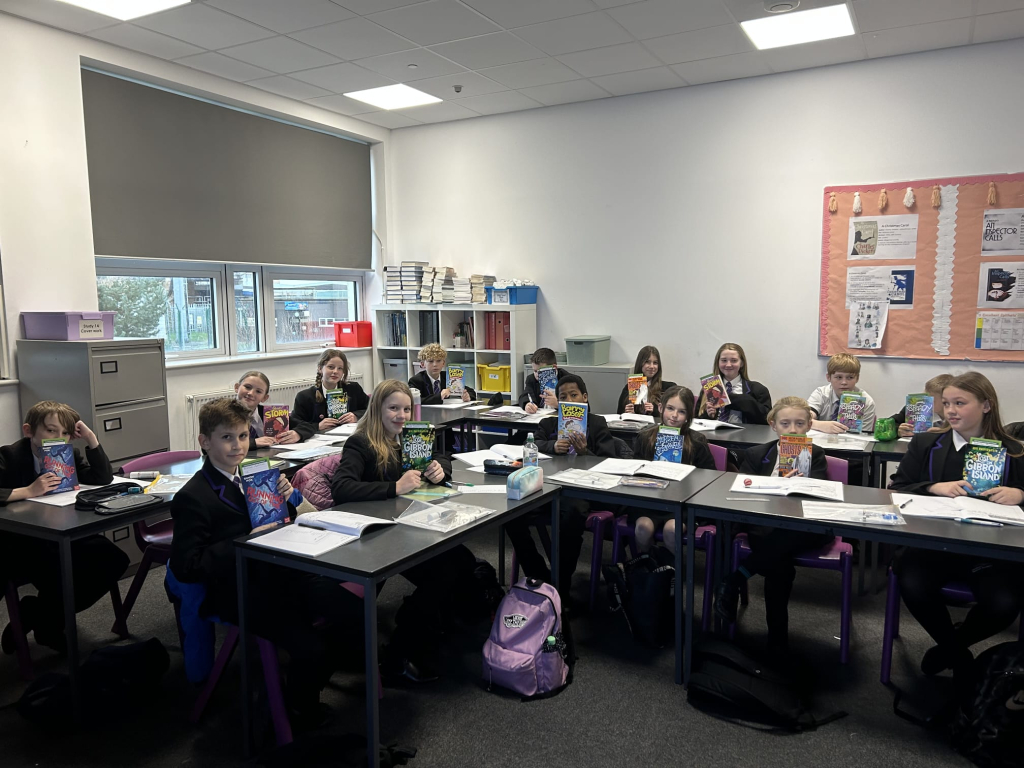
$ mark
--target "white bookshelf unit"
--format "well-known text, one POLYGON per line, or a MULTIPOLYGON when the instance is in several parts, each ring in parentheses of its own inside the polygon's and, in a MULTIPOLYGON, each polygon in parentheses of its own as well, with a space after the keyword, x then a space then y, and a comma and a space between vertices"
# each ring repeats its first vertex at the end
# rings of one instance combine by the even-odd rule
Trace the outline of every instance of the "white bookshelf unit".
POLYGON ((449 364, 463 363, 467 368, 466 382, 483 397, 495 391, 478 386, 477 365, 510 365, 509 389, 501 391, 505 398, 515 402, 522 390, 525 370, 524 356, 534 353, 537 344, 536 305, 440 304, 390 304, 372 306, 374 327, 375 355, 375 380, 379 382, 385 378, 409 379, 421 370, 417 357, 424 342, 420 337, 421 315, 436 314, 439 331, 439 342, 446 350, 449 364), (510 320, 510 350, 486 349, 486 315, 490 312, 508 312, 510 320), (387 345, 391 315, 398 313, 405 318, 406 335, 405 344, 387 345), (453 336, 460 323, 472 322, 474 344, 472 348, 453 348, 453 336))

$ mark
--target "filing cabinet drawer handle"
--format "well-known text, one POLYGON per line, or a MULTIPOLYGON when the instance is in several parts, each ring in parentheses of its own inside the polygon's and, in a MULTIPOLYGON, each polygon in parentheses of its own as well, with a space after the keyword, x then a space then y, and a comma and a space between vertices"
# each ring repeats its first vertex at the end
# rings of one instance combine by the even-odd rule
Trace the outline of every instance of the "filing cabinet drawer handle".
POLYGON ((116 360, 114 361, 100 361, 100 374, 117 373, 118 371, 118 364, 116 360))
POLYGON ((117 431, 122 429, 121 418, 112 418, 103 420, 103 426, 105 432, 117 431))

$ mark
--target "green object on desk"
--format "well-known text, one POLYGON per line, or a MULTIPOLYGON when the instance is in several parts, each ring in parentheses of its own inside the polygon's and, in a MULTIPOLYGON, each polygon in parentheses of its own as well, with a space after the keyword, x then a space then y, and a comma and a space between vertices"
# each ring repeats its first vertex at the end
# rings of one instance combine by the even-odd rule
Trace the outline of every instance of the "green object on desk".
POLYGON ((898 436, 898 431, 894 419, 890 417, 876 419, 874 434, 875 439, 882 442, 895 440, 898 436))
POLYGON ((429 482, 421 482, 419 488, 407 494, 402 494, 402 498, 415 499, 427 502, 448 498, 453 496, 460 495, 460 491, 442 486, 430 484, 429 482))

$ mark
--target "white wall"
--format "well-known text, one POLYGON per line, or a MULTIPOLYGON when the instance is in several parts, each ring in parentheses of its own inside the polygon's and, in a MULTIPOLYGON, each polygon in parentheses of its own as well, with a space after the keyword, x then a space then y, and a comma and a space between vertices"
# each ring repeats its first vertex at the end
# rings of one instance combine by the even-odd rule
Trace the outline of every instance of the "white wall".
MULTIPOLYGON (((1019 40, 562 106, 394 131, 391 140, 391 262, 418 257, 461 270, 533 278, 541 287, 537 340, 563 350, 565 335, 611 333, 614 359, 632 361, 639 347, 651 342, 662 349, 667 377, 695 387, 722 342, 733 341, 745 346, 753 376, 767 385, 775 397, 807 394, 824 379, 826 359, 816 357, 823 187, 828 186, 1024 170, 1024 102, 1009 95, 1024 92, 1024 41, 1019 40)), ((860 381, 886 415, 900 408, 905 395, 939 372, 980 369, 995 381, 1007 418, 1024 419, 1020 367, 1006 364, 866 359, 860 381)))

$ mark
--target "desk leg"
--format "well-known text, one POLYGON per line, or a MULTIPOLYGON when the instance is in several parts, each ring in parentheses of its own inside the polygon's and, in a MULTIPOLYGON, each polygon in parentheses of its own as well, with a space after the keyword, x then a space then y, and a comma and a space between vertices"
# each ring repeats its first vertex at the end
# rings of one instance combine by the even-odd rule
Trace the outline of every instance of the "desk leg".
MULTIPOLYGON (((557 591, 560 587, 559 563, 560 535, 560 497, 556 495, 552 503, 551 532, 551 545, 550 562, 553 585, 557 591)), ((567 591, 571 585, 566 585, 567 591)))
POLYGON ((862 461, 862 487, 871 487, 870 477, 871 459, 867 457, 862 461))
MULTIPOLYGON (((684 657, 683 661, 682 680, 679 679, 679 672, 677 667, 677 683, 681 682, 688 686, 691 671, 693 638, 694 582, 695 541, 696 524, 694 508, 687 506, 687 528, 690 538, 686 553, 686 603, 684 657)), ((679 533, 680 527, 677 523, 677 553, 679 552, 680 542, 679 533)), ((705 584, 705 589, 710 589, 714 586, 705 584)), ((678 640, 677 642, 677 664, 678 666, 678 640)), ((679 630, 677 617, 677 632, 679 630)))
POLYGON ((675 596, 675 684, 681 684, 683 676, 683 656, 684 638, 683 615, 684 605, 682 589, 691 589, 690 583, 679 577, 683 569, 682 536, 683 518, 682 505, 676 509, 674 514, 675 526, 675 543, 674 566, 676 575, 675 596))
POLYGON ((81 679, 80 674, 79 651, 76 620, 74 586, 72 567, 71 539, 66 537, 59 541, 65 629, 68 652, 68 670, 73 709, 74 722, 79 727, 82 723, 81 679))
POLYGON ((858 539, 857 543, 859 554, 858 577, 858 588, 857 586, 858 597, 865 595, 865 581, 866 561, 868 558, 868 543, 863 539, 858 539))
POLYGON ((504 587, 505 581, 505 546, 506 542, 505 529, 503 525, 499 527, 497 555, 498 559, 498 584, 504 587))
POLYGON ((247 758, 251 756, 252 738, 251 686, 250 665, 251 651, 250 634, 247 626, 248 588, 248 562, 241 550, 236 548, 236 573, 238 597, 238 620, 241 675, 241 705, 243 745, 243 755, 247 758))
POLYGON ((377 592, 375 583, 369 580, 363 583, 364 593, 364 624, 366 712, 367 724, 367 758, 369 768, 380 768, 378 744, 380 743, 379 714, 379 703, 377 681, 378 676, 377 623, 377 592))

